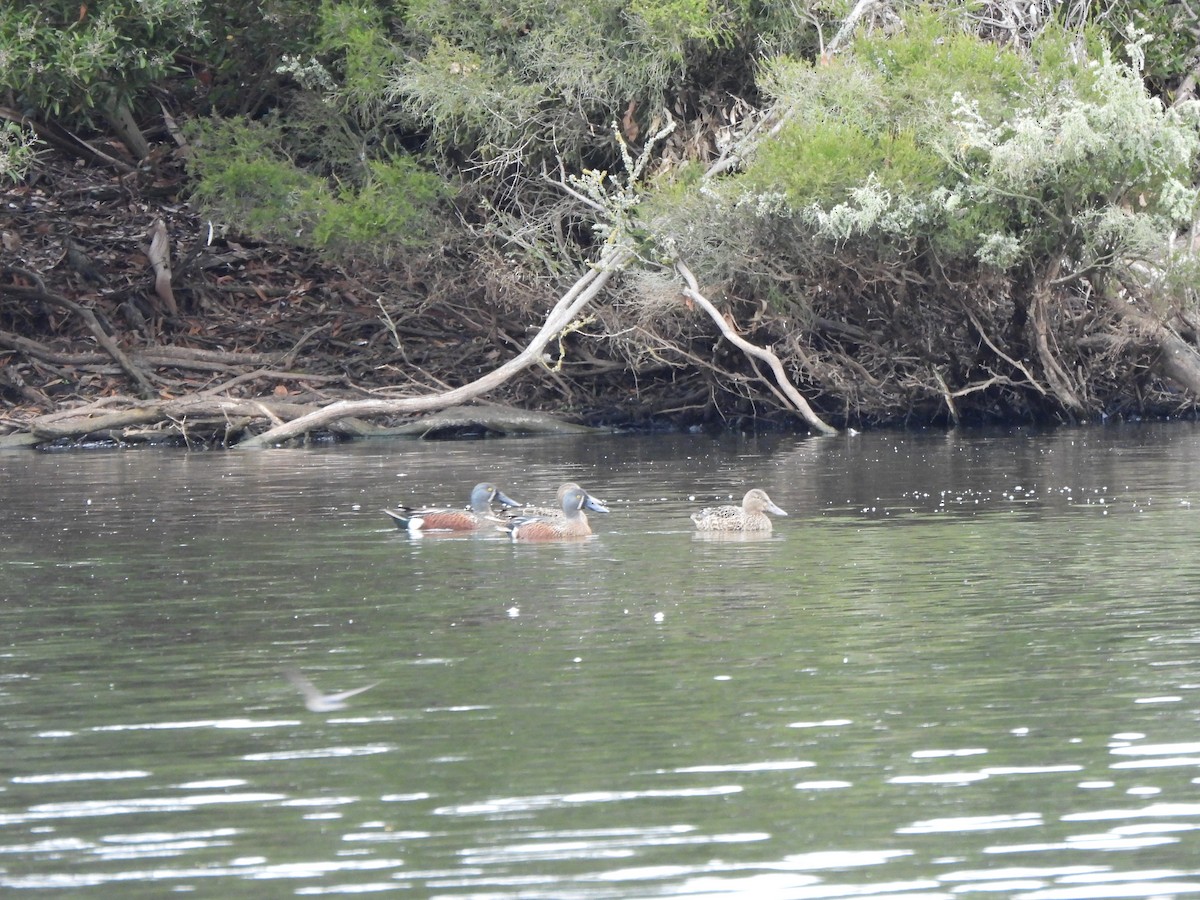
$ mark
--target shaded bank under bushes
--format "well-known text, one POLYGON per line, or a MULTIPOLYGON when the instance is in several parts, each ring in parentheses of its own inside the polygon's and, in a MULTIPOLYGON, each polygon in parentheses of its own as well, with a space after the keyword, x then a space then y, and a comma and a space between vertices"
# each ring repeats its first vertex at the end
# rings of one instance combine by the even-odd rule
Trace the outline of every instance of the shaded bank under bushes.
MULTIPOLYGON (((7 248, 0 284, 0 385, 5 443, 68 443, 84 440, 226 445, 334 400, 427 395, 488 373, 519 352, 555 298, 551 285, 523 279, 500 259, 468 254, 396 270, 337 269, 287 247, 208 239, 205 223, 180 205, 152 197, 154 186, 47 157, 38 177, 1 198, 11 215, 0 229, 7 248), (176 315, 162 308, 147 255, 150 226, 162 217, 171 237, 176 315), (121 360, 99 343, 98 332, 109 337, 121 360)), ((1022 359, 1036 359, 1037 307, 1004 280, 959 285, 959 293, 929 292, 910 269, 901 283, 883 266, 868 271, 859 266, 814 293, 811 309, 794 318, 747 301, 725 300, 728 315, 748 341, 772 348, 823 419, 839 427, 1083 420, 1192 414, 1196 400, 1162 375, 1162 337, 1091 298, 1058 291, 1046 331, 1085 408, 1066 409, 1022 359)), ((569 422, 605 427, 804 427, 772 387, 764 367, 725 341, 664 270, 655 277, 624 275, 561 337, 547 346, 543 365, 528 368, 486 396, 495 405, 545 412, 569 422)), ((481 433, 491 415, 499 432, 524 429, 485 409, 434 434, 481 433)), ((341 423, 325 433, 350 437, 405 423, 410 416, 341 423)), ((1173 320, 1183 338, 1196 340, 1195 323, 1181 311, 1173 320)))

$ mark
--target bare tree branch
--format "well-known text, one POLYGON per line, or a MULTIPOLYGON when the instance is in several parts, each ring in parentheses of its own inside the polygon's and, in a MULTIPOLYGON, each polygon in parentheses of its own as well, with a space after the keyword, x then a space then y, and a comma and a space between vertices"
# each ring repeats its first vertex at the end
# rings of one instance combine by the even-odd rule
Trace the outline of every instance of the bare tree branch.
POLYGON ((581 310, 599 294, 614 274, 620 272, 633 257, 632 251, 622 247, 614 247, 573 285, 548 313, 543 325, 531 341, 516 357, 475 381, 441 393, 419 397, 384 400, 339 401, 243 440, 235 446, 239 449, 261 449, 326 426, 349 417, 423 412, 461 404, 495 389, 539 359, 542 351, 548 342, 571 323, 581 310))
POLYGON ((687 285, 684 294, 703 309, 717 325, 724 337, 748 355, 767 363, 775 377, 779 389, 813 428, 825 434, 835 434, 836 430, 823 421, 789 380, 780 360, 771 350, 762 348, 750 343, 737 334, 715 306, 700 293, 698 283, 694 275, 686 265, 678 261, 674 265, 687 285))
MULTIPOLYGON (((142 397, 154 397, 158 391, 143 371, 134 364, 105 330, 92 310, 42 286, 37 288, 14 285, 0 285, 0 292, 28 299, 35 299, 52 306, 67 310, 79 318, 85 325, 99 344, 134 383, 142 397)), ((40 284, 42 279, 11 267, 9 271, 21 271, 40 284)))

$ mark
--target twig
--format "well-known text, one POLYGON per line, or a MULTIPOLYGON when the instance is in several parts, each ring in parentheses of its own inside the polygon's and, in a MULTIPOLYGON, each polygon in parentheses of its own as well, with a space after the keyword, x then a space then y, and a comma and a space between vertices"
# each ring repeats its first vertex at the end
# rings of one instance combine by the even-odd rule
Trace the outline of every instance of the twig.
POLYGON ((971 310, 965 309, 968 317, 976 329, 981 339, 996 355, 1023 373, 1028 381, 1029 385, 1043 395, 1047 393, 1046 389, 1039 384, 1027 367, 1017 360, 1001 351, 989 338, 979 321, 971 310))
POLYGON ((954 401, 955 395, 951 393, 941 373, 935 369, 933 373, 937 381, 939 388, 952 420, 956 426, 959 422, 959 414, 954 401))
POLYGON ((808 402, 791 383, 779 358, 770 350, 759 347, 742 338, 709 300, 700 293, 698 283, 694 275, 684 263, 676 260, 675 267, 687 285, 683 293, 704 310, 717 325, 724 337, 744 352, 767 363, 771 369, 779 388, 794 407, 813 428, 825 434, 835 434, 836 430, 823 421, 812 409, 808 402))
MULTIPOLYGON (((35 299, 68 310, 81 319, 103 349, 110 355, 137 386, 140 394, 144 397, 152 397, 158 392, 147 377, 128 357, 104 330, 92 310, 43 287, 35 288, 13 285, 0 285, 0 291, 17 296, 35 299)), ((24 271, 9 266, 10 271, 19 271, 37 281, 41 280, 24 271)))
POLYGON ((317 375, 304 373, 284 372, 269 370, 256 370, 243 373, 215 386, 196 392, 193 396, 197 398, 205 398, 227 393, 232 388, 245 383, 263 379, 270 379, 278 381, 294 381, 319 382, 339 381, 344 376, 336 375, 317 375))
POLYGON ((1004 376, 999 375, 995 375, 985 381, 968 385, 953 392, 949 396, 955 398, 960 397, 998 385, 1013 386, 1012 380, 1004 376))
POLYGON ((254 406, 258 408, 262 413, 266 417, 276 426, 284 425, 284 421, 263 403, 259 401, 255 401, 254 406))
POLYGON ((397 349, 403 351, 403 344, 397 332, 397 327, 394 321, 384 305, 381 298, 377 297, 376 302, 381 312, 385 324, 392 337, 397 349))

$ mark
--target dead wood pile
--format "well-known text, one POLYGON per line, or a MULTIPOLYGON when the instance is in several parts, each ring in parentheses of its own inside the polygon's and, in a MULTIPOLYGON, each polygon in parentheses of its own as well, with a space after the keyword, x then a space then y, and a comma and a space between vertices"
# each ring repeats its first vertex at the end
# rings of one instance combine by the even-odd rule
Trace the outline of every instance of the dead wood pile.
MULTIPOLYGON (((332 266, 305 251, 222 238, 175 197, 181 176, 171 165, 121 175, 50 156, 29 182, 3 191, 6 216, 0 225, 0 441, 8 444, 96 441, 228 444, 334 402, 422 396, 473 381, 521 352, 555 296, 549 289, 489 282, 488 269, 464 260, 420 261, 392 270, 332 266)), ((583 348, 562 371, 534 368, 498 386, 488 399, 517 408, 555 412, 573 420, 614 421, 629 414, 606 399, 625 370, 583 348)), ((463 418, 459 431, 523 430, 548 421, 525 417, 519 425, 493 407, 463 418)), ((382 420, 333 423, 321 433, 359 435, 405 425, 411 415, 382 420)))

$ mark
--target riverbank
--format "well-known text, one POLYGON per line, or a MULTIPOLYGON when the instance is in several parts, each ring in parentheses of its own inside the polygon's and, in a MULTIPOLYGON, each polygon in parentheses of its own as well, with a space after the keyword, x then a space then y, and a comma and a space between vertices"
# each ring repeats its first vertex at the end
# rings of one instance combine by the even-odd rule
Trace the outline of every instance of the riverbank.
MULTIPOLYGON (((10 214, 0 233, 7 251, 0 280, 0 442, 10 446, 161 443, 225 448, 333 404, 436 397, 493 373, 522 352, 567 284, 505 282, 506 268, 479 248, 446 247, 443 254, 392 267, 338 266, 295 247, 224 237, 187 205, 182 161, 168 153, 130 175, 49 153, 26 183, 5 188, 0 199, 10 214)), ((987 328, 968 308, 952 323, 937 309, 914 303, 888 327, 871 333, 853 321, 856 299, 842 291, 814 318, 798 319, 728 296, 721 297, 729 334, 777 350, 782 372, 834 428, 935 425, 1195 416, 1196 399, 1160 373, 1154 341, 1090 340, 1087 409, 1065 409, 1013 358, 1006 363, 987 328), (873 371, 901 372, 901 361, 918 359, 932 375, 920 383, 901 374, 881 380, 873 371), (936 388, 936 372, 952 370, 957 388, 936 388)), ((461 427, 429 428, 440 435, 505 433, 515 414, 565 426, 643 429, 807 429, 763 364, 723 337, 679 289, 661 285, 632 307, 629 280, 610 298, 603 295, 550 340, 536 362, 497 383, 484 397, 494 408, 461 413, 461 427)), ((333 439, 416 429, 436 402, 413 414, 388 413, 332 420, 303 437, 333 439)))

